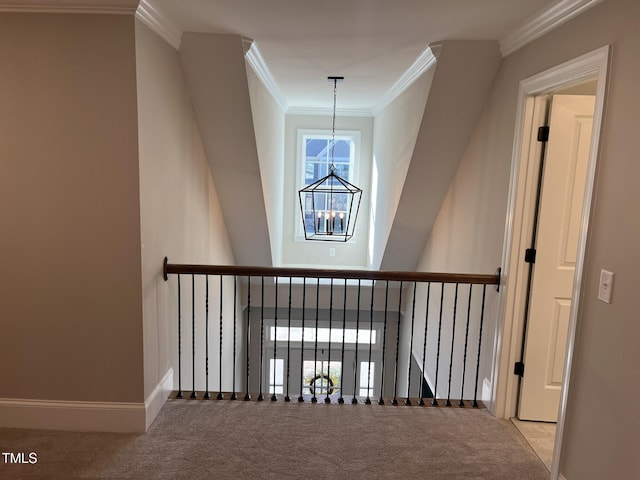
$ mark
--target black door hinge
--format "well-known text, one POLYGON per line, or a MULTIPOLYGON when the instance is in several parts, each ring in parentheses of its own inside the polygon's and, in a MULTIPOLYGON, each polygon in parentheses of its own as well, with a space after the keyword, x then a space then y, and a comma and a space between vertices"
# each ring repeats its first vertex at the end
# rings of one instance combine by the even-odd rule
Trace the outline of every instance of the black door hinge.
POLYGON ((525 261, 526 263, 535 264, 536 260, 536 255, 537 251, 533 248, 530 248, 525 250, 525 261))
POLYGON ((549 138, 549 134, 550 128, 549 126, 542 126, 538 128, 538 132, 537 139, 540 142, 547 142, 549 138))
POLYGON ((514 366, 514 374, 519 376, 522 377, 523 377, 524 373, 524 363, 522 362, 516 362, 514 366))

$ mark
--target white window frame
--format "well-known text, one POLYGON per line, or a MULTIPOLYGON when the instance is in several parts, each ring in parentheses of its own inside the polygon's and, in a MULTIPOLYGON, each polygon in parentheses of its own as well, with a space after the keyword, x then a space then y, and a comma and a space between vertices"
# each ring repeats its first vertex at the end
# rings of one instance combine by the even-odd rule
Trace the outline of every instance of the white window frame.
POLYGON ((372 398, 374 395, 376 372, 376 362, 365 360, 360 362, 360 366, 358 383, 359 387, 358 389, 359 397, 365 397, 372 398), (369 365, 371 366, 369 371, 369 365))
MULTIPOLYGON (((301 242, 305 241, 305 236, 301 217, 298 192, 306 186, 305 179, 306 154, 305 149, 307 138, 332 138, 332 131, 329 129, 297 129, 296 168, 296 198, 294 238, 295 242, 301 242)), ((335 140, 349 139, 353 142, 354 150, 350 165, 351 178, 344 179, 352 183, 359 186, 361 139, 361 130, 335 130, 335 140)), ((355 239, 355 234, 352 238, 344 243, 350 243, 355 239)))
POLYGON ((276 341, 275 335, 277 330, 279 337, 277 340, 278 344, 289 344, 294 345, 298 349, 302 343, 302 333, 304 333, 305 342, 316 342, 316 330, 318 334, 317 344, 328 347, 329 343, 342 346, 342 339, 344 334, 345 340, 345 347, 347 346, 355 348, 356 342, 362 348, 369 345, 376 346, 378 342, 378 329, 374 328, 373 330, 364 327, 357 329, 353 327, 344 328, 335 326, 331 329, 327 326, 305 326, 303 331, 302 326, 292 325, 278 325, 278 328, 273 325, 269 325, 269 341, 272 342, 276 341), (288 339, 289 329, 293 331, 291 340, 288 339), (298 332, 301 336, 298 340, 298 332), (329 331, 331 341, 329 342, 329 331))
POLYGON ((284 358, 275 358, 277 359, 269 358, 269 377, 268 381, 269 385, 269 394, 284 394, 284 358))

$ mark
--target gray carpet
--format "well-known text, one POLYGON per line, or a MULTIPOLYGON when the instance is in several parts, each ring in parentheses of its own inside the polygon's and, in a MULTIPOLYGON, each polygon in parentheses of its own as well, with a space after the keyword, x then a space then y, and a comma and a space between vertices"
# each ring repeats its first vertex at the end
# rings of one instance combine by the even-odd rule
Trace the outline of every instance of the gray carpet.
POLYGON ((37 452, 38 462, 34 465, 11 465, 0 462, 0 478, 33 479, 215 479, 250 478, 255 479, 306 478, 347 479, 371 478, 398 479, 481 479, 538 480, 550 478, 547 469, 510 422, 493 418, 486 410, 468 408, 381 406, 296 403, 216 400, 169 400, 148 432, 141 435, 85 433, 0 429, 0 452, 37 452))

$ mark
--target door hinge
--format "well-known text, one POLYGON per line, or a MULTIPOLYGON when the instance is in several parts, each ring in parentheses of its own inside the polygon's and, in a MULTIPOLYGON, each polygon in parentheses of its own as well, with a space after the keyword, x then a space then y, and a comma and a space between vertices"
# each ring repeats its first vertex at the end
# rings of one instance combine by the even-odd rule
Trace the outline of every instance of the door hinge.
POLYGON ((524 373, 524 363, 522 362, 516 362, 514 366, 514 374, 519 376, 522 377, 523 377, 524 373))
POLYGON ((524 259, 526 263, 535 264, 536 260, 536 253, 537 253, 536 249, 532 248, 529 248, 525 250, 525 257, 524 259))
POLYGON ((542 126, 538 128, 538 132, 537 139, 540 142, 547 142, 549 138, 549 134, 550 128, 549 126, 542 126))

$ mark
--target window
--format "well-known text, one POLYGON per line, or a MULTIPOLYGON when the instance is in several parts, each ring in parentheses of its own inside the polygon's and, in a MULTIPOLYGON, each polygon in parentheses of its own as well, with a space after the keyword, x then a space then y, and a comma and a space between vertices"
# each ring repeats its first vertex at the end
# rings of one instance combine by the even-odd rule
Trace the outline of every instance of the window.
POLYGON ((304 343, 316 341, 316 330, 317 332, 317 341, 323 343, 328 343, 329 339, 334 345, 342 343, 344 335, 344 344, 353 344, 357 343, 366 345, 371 344, 376 345, 376 330, 348 328, 344 329, 338 327, 330 329, 325 327, 305 327, 303 331, 302 327, 298 327, 270 326, 270 341, 276 340, 280 342, 285 342, 290 340, 292 342, 301 342, 304 334, 304 343))
MULTIPOLYGON (((351 183, 356 183, 356 173, 358 153, 360 142, 360 133, 354 131, 348 132, 344 131, 336 132, 334 144, 330 131, 306 130, 298 131, 299 154, 298 161, 300 174, 298 180, 297 191, 330 174, 330 167, 332 163, 332 147, 333 149, 333 162, 336 174, 351 183)), ((309 234, 314 232, 314 221, 312 201, 310 195, 303 199, 304 219, 305 217, 304 227, 309 234)), ((346 212, 347 207, 346 202, 341 212, 339 205, 335 213, 338 219, 346 212)), ((302 223, 298 221, 299 226, 298 235, 303 235, 302 223)), ((315 205, 318 209, 329 208, 328 205, 315 205)), ((299 219, 299 212, 295 214, 299 219)))
POLYGON ((360 396, 372 398, 373 394, 374 380, 374 372, 375 362, 361 362, 360 365, 359 393, 360 396))
POLYGON ((279 358, 274 359, 270 359, 269 378, 269 393, 274 394, 283 394, 284 376, 284 360, 279 358))

